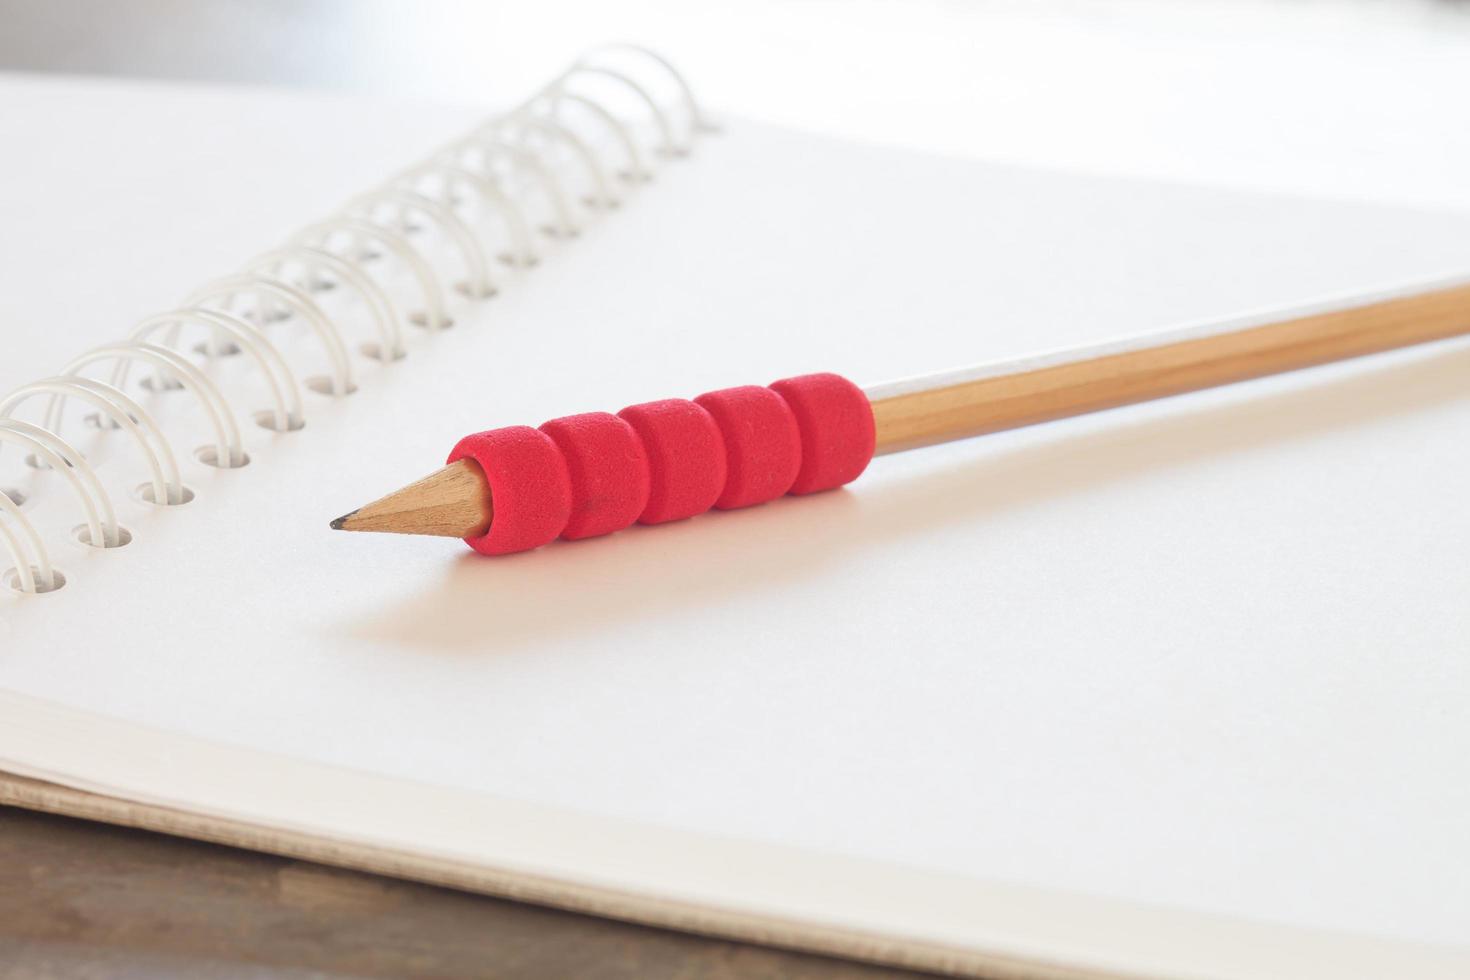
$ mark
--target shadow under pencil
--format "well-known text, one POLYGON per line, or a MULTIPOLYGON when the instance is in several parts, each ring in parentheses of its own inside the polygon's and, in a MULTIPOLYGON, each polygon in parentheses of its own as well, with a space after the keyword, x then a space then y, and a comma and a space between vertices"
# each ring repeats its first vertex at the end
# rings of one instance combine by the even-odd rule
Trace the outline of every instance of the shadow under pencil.
POLYGON ((467 552, 452 562, 445 576, 371 618, 341 624, 347 632, 395 641, 407 647, 458 655, 510 653, 530 642, 613 632, 620 624, 738 602, 742 596, 797 588, 857 552, 945 527, 994 519, 1038 503, 1136 479, 1156 471, 1341 430, 1470 399, 1470 347, 1462 340, 1427 347, 1417 358, 1224 405, 1194 408, 1181 399, 1169 416, 1129 420, 1128 409, 1116 410, 1116 425, 996 453, 983 439, 971 440, 974 457, 919 479, 887 480, 802 498, 783 498, 750 510, 714 512, 673 524, 632 528, 607 537, 552 545, 537 551, 489 560, 467 552))

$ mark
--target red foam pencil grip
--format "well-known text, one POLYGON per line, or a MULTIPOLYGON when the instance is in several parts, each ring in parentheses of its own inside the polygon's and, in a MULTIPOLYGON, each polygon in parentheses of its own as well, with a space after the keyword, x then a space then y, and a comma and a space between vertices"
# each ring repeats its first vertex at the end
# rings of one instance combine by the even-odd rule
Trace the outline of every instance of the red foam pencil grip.
POLYGON ((695 403, 712 417, 723 437, 727 474, 724 488, 715 502, 715 507, 725 510, 750 506, 783 496, 794 484, 801 465, 802 447, 796 421, 784 399, 772 389, 758 386, 743 386, 708 393, 695 398, 695 403))
POLYGON ((550 437, 564 457, 571 487, 571 505, 568 519, 559 536, 573 540, 606 534, 629 526, 640 517, 646 507, 649 494, 650 474, 647 452, 637 432, 624 419, 605 413, 588 413, 551 420, 540 426, 540 431, 550 437))
POLYGON ((683 519, 708 511, 719 497, 726 483, 727 467, 724 439, 719 428, 710 414, 694 402, 680 399, 667 399, 630 406, 617 414, 637 432, 644 447, 650 475, 648 500, 637 519, 641 523, 654 524, 683 519))
POLYGON ((516 426, 477 433, 460 440, 447 460, 473 459, 484 472, 491 491, 494 516, 487 533, 465 541, 479 553, 498 555, 533 549, 560 537, 573 540, 610 533, 635 523, 656 524, 690 517, 713 508, 730 509, 751 506, 788 494, 808 494, 844 485, 863 473, 875 450, 875 429, 871 406, 860 388, 836 374, 813 374, 778 381, 768 387, 746 386, 711 392, 692 400, 670 399, 631 406, 616 414, 590 413, 551 420, 538 429, 516 426))
POLYGON ((568 524, 572 508, 572 487, 566 462, 555 442, 541 431, 525 426, 513 426, 474 434, 459 441, 447 462, 468 458, 473 459, 483 470, 497 512, 487 533, 465 540, 477 551, 489 555, 501 555, 536 548, 556 538, 568 524))

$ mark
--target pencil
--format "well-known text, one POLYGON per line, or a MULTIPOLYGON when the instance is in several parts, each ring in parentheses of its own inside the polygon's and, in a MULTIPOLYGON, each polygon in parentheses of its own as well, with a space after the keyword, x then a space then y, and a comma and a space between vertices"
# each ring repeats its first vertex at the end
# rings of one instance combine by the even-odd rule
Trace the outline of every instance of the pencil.
MULTIPOLYGON (((1136 337, 1131 339, 857 389, 841 379, 869 409, 850 425, 866 425, 868 445, 852 476, 861 471, 867 458, 1086 414, 1453 337, 1470 333, 1470 283, 1464 281, 1393 291, 1136 337)), ((426 477, 331 522, 332 529, 460 537, 474 544, 494 534, 497 501, 484 459, 459 458, 426 477)), ((795 450, 814 459, 834 449, 822 440, 861 441, 808 406, 808 419, 796 413, 803 444, 795 450)), ((546 425, 572 471, 596 467, 597 459, 578 461, 577 425, 546 425)), ((649 494, 658 495, 658 472, 651 491, 640 470, 641 488, 627 491, 627 520, 651 524, 649 494)), ((756 423, 745 420, 725 429, 731 481, 745 462, 731 442, 756 423)), ((577 488, 572 486, 560 537, 590 536, 565 532, 577 524, 577 488)), ((696 400, 718 416, 724 402, 714 393, 696 400)), ((792 406, 802 408, 803 394, 774 384, 792 406)), ((653 460, 655 447, 632 442, 634 454, 645 447, 653 460)), ((641 416, 629 408, 623 417, 635 425, 641 416)), ((507 484, 503 504, 517 496, 507 484)), ((726 508, 728 499, 702 503, 726 508)), ((602 527, 595 516, 582 527, 602 527)), ((752 502, 737 494, 734 507, 752 502)), ((500 522, 513 520, 503 506, 500 522)), ((582 481, 606 478, 582 473, 582 481)), ((741 452, 770 452, 758 446, 741 452)), ((581 429, 597 429, 589 420, 581 429)), ((499 471, 498 458, 488 468, 499 471)))

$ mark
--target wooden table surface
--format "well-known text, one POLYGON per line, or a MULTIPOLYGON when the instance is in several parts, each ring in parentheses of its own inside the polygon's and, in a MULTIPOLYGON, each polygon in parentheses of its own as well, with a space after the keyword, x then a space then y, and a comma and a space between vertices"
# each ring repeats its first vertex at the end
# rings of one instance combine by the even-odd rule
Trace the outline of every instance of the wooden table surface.
POLYGON ((922 976, 912 973, 653 929, 142 831, 0 807, 0 979, 74 978, 120 980, 295 980, 312 977, 435 978, 568 978, 599 980, 682 978, 785 978, 821 980, 922 976))

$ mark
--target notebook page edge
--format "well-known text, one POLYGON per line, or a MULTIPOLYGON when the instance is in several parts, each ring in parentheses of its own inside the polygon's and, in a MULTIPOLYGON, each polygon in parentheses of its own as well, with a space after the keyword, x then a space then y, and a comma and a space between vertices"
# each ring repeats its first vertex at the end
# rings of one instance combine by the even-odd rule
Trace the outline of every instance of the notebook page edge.
POLYGON ((0 802, 76 815, 685 931, 964 975, 1072 977, 1248 977, 1285 971, 1304 978, 1372 977, 1410 969, 1417 977, 1457 976, 1470 966, 1470 952, 1417 943, 1321 931, 928 872, 779 845, 726 839, 367 774, 158 730, 0 691, 0 770, 27 781, 0 780, 0 802))

